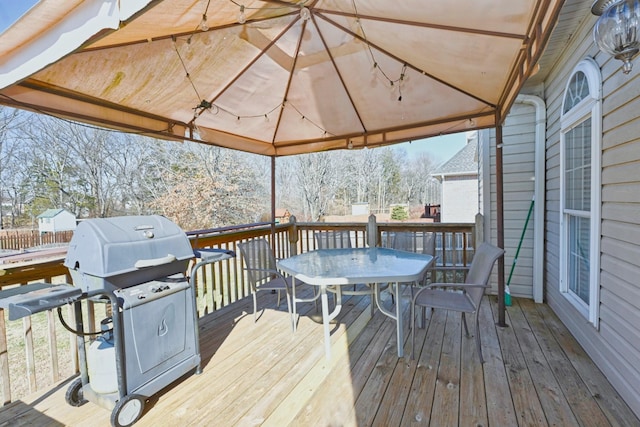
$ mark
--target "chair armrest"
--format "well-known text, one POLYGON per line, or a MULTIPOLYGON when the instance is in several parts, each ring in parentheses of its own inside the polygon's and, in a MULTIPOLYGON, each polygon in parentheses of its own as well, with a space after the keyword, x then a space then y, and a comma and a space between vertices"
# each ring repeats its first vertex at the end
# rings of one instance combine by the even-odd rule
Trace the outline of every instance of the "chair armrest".
POLYGON ((455 289, 476 288, 486 288, 489 286, 487 285, 477 284, 455 283, 432 283, 424 287, 427 288, 448 288, 455 289))
POLYGON ((260 272, 265 272, 271 274, 272 277, 279 277, 284 278, 284 275, 279 270, 275 269, 270 269, 250 268, 245 268, 245 271, 260 272))

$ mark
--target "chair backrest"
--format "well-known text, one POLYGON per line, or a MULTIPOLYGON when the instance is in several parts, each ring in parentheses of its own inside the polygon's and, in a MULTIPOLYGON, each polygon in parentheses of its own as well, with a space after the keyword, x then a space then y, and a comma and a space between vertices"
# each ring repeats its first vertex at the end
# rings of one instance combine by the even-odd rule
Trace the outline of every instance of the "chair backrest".
MULTIPOLYGON (((465 283, 470 284, 477 284, 487 286, 494 264, 503 255, 504 250, 484 241, 476 250, 472 261, 471 266, 466 278, 465 283)), ((467 291, 472 300, 477 306, 479 303, 484 293, 485 289, 483 288, 475 288, 467 291)))
POLYGON ((351 240, 349 231, 324 231, 315 233, 316 242, 319 249, 351 248, 351 240))
POLYGON ((269 280, 277 269, 275 257, 269 244, 265 239, 253 239, 240 244, 239 242, 238 246, 242 255, 247 271, 248 278, 253 286, 264 280, 269 280))
POLYGON ((420 253, 431 255, 435 255, 435 234, 431 232, 394 232, 390 237, 390 247, 394 249, 420 253))

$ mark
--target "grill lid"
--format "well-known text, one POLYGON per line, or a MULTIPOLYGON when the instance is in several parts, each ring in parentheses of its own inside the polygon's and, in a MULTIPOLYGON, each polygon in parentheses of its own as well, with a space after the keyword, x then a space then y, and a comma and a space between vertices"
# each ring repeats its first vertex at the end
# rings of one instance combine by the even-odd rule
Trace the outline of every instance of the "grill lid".
MULTIPOLYGON (((64 264, 70 269, 98 277, 108 277, 148 268, 169 264, 178 261, 183 261, 193 258, 194 253, 186 234, 174 223, 166 218, 158 215, 149 216, 130 216, 90 219, 80 222, 72 237, 64 264)), ((180 262, 176 265, 183 266, 184 262, 180 262)))

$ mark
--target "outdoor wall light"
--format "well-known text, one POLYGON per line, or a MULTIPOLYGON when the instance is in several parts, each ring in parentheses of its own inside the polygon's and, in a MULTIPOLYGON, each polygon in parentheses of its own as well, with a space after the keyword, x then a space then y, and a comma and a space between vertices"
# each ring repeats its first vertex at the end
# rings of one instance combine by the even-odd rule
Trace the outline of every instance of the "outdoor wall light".
POLYGON ((640 51, 640 0, 597 0, 592 4, 591 12, 599 17, 594 27, 593 36, 599 49, 624 62, 623 71, 626 75, 631 71, 633 65, 631 61, 640 51))

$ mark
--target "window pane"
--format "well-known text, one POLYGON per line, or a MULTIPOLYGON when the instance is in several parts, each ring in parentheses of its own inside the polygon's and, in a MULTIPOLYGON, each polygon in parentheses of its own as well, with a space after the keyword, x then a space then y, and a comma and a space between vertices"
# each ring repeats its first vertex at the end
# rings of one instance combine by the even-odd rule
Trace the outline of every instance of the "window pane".
POLYGON ((589 96, 589 91, 588 82, 586 76, 583 72, 576 72, 573 76, 567 90, 565 97, 563 114, 568 112, 575 106, 583 99, 589 96))
POLYGON ((567 209, 586 211, 590 211, 591 177, 591 120, 586 120, 567 133, 565 137, 565 205, 567 209))
POLYGON ((589 218, 569 216, 569 228, 568 279, 569 289, 573 292, 588 305, 589 303, 589 288, 590 256, 589 252, 590 232, 590 222, 589 218))

